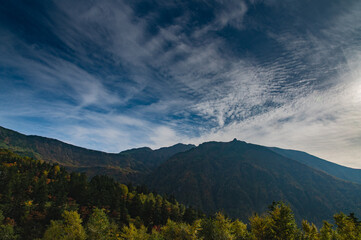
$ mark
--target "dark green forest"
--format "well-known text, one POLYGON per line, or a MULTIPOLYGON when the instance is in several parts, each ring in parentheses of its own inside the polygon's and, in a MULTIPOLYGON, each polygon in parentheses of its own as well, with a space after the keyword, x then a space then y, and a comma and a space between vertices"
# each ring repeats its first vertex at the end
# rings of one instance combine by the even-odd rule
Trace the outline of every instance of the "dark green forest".
MULTIPOLYGON (((292 209, 297 223, 300 225, 303 219, 307 219, 318 226, 322 226, 322 220, 332 221, 332 214, 339 212, 353 212, 357 215, 361 216, 361 185, 356 181, 360 175, 360 170, 343 167, 317 158, 313 156, 294 151, 284 150, 279 154, 273 149, 236 140, 229 142, 206 142, 198 146, 181 144, 154 150, 146 147, 128 150, 117 153, 109 153, 91 150, 67 144, 58 140, 35 136, 27 136, 11 130, 0 127, 0 148, 7 149, 21 156, 28 157, 65 167, 68 172, 85 172, 87 178, 91 179, 98 175, 106 175, 123 184, 131 183, 135 186, 144 185, 161 195, 174 196, 180 203, 199 209, 208 215, 221 211, 229 217, 246 222, 253 213, 267 212, 267 206, 274 201, 286 201, 292 209)), ((75 199, 78 204, 80 199, 75 199)))
POLYGON ((162 196, 148 191, 145 187, 120 184, 108 176, 95 176, 89 180, 85 174, 77 173, 69 173, 62 167, 56 164, 50 164, 43 161, 20 156, 8 150, 0 149, 0 239, 140 239, 205 239, 341 239, 361 239, 361 224, 354 214, 335 213, 333 223, 325 221, 319 230, 315 225, 304 220, 300 226, 297 225, 292 211, 288 204, 280 202, 273 202, 264 214, 253 214, 245 223, 235 219, 231 219, 221 213, 207 216, 196 210, 178 203, 173 197, 162 196))

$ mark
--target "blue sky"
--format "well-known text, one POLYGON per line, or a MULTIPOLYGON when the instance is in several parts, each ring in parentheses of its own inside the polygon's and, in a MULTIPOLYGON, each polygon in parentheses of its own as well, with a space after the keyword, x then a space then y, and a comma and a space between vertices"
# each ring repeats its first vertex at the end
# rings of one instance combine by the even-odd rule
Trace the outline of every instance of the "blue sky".
POLYGON ((155 148, 180 142, 197 144, 209 140, 228 141, 234 138, 264 145, 302 150, 340 164, 361 168, 361 1, 341 1, 251 0, 222 1, 69 1, 20 1, 2 1, 0 10, 0 125, 24 133, 50 137, 84 147, 111 152, 118 152, 132 147, 149 146, 155 148))

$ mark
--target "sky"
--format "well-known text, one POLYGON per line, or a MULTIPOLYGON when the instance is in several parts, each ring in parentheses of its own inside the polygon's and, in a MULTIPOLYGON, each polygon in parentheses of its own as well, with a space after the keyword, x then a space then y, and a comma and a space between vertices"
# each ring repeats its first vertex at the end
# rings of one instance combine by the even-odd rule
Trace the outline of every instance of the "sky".
POLYGON ((43 1, 2 0, 0 6, 0 125, 26 134, 45 136, 83 147, 110 152, 119 152, 126 149, 145 146, 155 148, 172 145, 179 142, 198 144, 207 141, 230 141, 234 138, 256 144, 301 150, 336 163, 361 169, 361 0, 266 0, 164 1, 79 0, 43 1))

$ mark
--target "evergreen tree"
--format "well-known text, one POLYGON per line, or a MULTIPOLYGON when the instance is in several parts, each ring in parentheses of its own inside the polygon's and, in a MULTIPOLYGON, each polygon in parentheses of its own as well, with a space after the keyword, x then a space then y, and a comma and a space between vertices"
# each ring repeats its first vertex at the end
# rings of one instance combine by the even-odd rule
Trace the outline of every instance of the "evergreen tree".
POLYGON ((289 206, 282 202, 277 202, 279 203, 273 203, 270 207, 269 215, 270 215, 272 220, 271 229, 274 239, 290 239, 288 240, 294 239, 297 235, 298 230, 297 227, 292 210, 289 206))
POLYGON ((55 240, 53 239, 62 240, 85 240, 86 238, 86 234, 84 229, 82 225, 82 221, 78 213, 74 211, 64 211, 63 215, 62 213, 63 220, 51 221, 51 225, 50 226, 45 232, 43 240, 55 240))
POLYGON ((111 225, 107 216, 103 210, 101 209, 95 208, 87 223, 86 227, 88 238, 90 240, 108 240, 112 234, 111 229, 111 225))
POLYGON ((356 223, 352 217, 346 216, 344 213, 334 214, 335 223, 337 227, 336 232, 337 230, 337 237, 342 240, 347 240, 345 239, 352 240, 361 239, 361 227, 356 223))
POLYGON ((5 217, 4 217, 2 212, 0 209, 0 240, 14 240, 18 239, 18 236, 15 234, 13 226, 9 224, 4 223, 5 217))
POLYGON ((184 223, 177 223, 170 220, 168 220, 166 226, 162 227, 161 232, 165 240, 195 240, 197 239, 197 235, 200 225, 199 227, 199 222, 194 224, 195 225, 191 225, 184 223))
POLYGON ((265 215, 261 216, 256 215, 250 218, 251 230, 253 235, 258 239, 266 239, 275 240, 290 239, 288 240, 296 239, 299 233, 291 208, 285 204, 281 202, 273 202, 273 204, 269 207, 269 211, 265 215))
POLYGON ((272 239, 273 234, 271 229, 272 221, 271 217, 268 215, 266 215, 260 216, 256 214, 249 219, 251 228, 251 233, 257 240, 268 239, 272 239))
POLYGON ((151 237, 150 236, 147 232, 147 230, 143 225, 139 228, 136 228, 133 223, 128 226, 124 226, 120 235, 124 240, 147 240, 151 237))
POLYGON ((231 227, 231 233, 232 233, 234 237, 233 239, 236 240, 243 240, 250 239, 250 234, 247 229, 247 224, 244 223, 238 220, 236 220, 232 222, 231 227))
POLYGON ((305 220, 303 220, 302 223, 302 231, 303 229, 302 237, 303 239, 312 240, 319 240, 320 238, 317 228, 312 222, 312 224, 305 220))
POLYGON ((205 240, 232 240, 233 236, 231 230, 232 226, 232 222, 228 219, 222 214, 221 213, 217 213, 214 219, 203 219, 201 223, 201 229, 199 232, 199 237, 203 238, 205 240))

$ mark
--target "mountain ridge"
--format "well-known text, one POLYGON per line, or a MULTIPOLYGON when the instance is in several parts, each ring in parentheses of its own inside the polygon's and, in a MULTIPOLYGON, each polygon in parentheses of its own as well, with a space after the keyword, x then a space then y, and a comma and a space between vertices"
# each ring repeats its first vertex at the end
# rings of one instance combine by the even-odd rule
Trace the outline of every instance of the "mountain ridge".
POLYGON ((359 197, 361 193, 361 185, 345 181, 291 159, 286 158, 262 146, 238 141, 226 142, 210 142, 202 144, 195 148, 172 157, 163 164, 147 177, 146 181, 151 188, 161 193, 172 194, 182 202, 196 207, 208 213, 223 209, 229 216, 245 219, 256 212, 263 212, 267 207, 269 202, 282 200, 291 204, 298 219, 309 219, 319 224, 322 219, 326 219, 330 212, 336 211, 348 211, 361 212, 359 197))
POLYGON ((283 149, 275 147, 267 147, 271 150, 290 159, 295 160, 306 165, 311 167, 322 171, 338 178, 357 183, 361 184, 361 169, 353 168, 348 167, 322 159, 302 151, 295 150, 289 149, 283 149))
POLYGON ((147 158, 140 158, 136 155, 142 155, 144 148, 134 149, 123 151, 119 153, 108 153, 76 146, 55 139, 32 135, 28 136, 12 130, 0 126, 0 147, 8 149, 20 155, 32 157, 36 159, 54 163, 58 163, 74 171, 86 171, 90 177, 105 172, 116 178, 118 180, 124 182, 139 182, 145 174, 149 173, 156 164, 163 161, 167 158, 179 151, 184 151, 194 147, 194 145, 177 144, 173 146, 152 150, 147 154, 147 158))
POLYGON ((336 211, 353 212, 361 216, 361 203, 359 199, 361 192, 361 185, 335 176, 324 171, 282 155, 267 147, 248 143, 235 139, 230 142, 206 142, 197 146, 191 145, 179 144, 154 150, 146 147, 132 149, 110 154, 93 150, 89 150, 64 143, 58 140, 34 136, 28 136, 0 127, 0 147, 14 149, 23 154, 32 154, 44 160, 61 164, 73 171, 84 172, 90 177, 101 174, 105 174, 113 177, 120 182, 127 183, 145 184, 157 192, 169 195, 173 195, 183 203, 203 210, 208 213, 222 210, 230 216, 245 219, 255 212, 264 212, 270 202, 281 200, 288 202, 293 208, 297 219, 308 219, 316 223, 329 217, 336 211))

